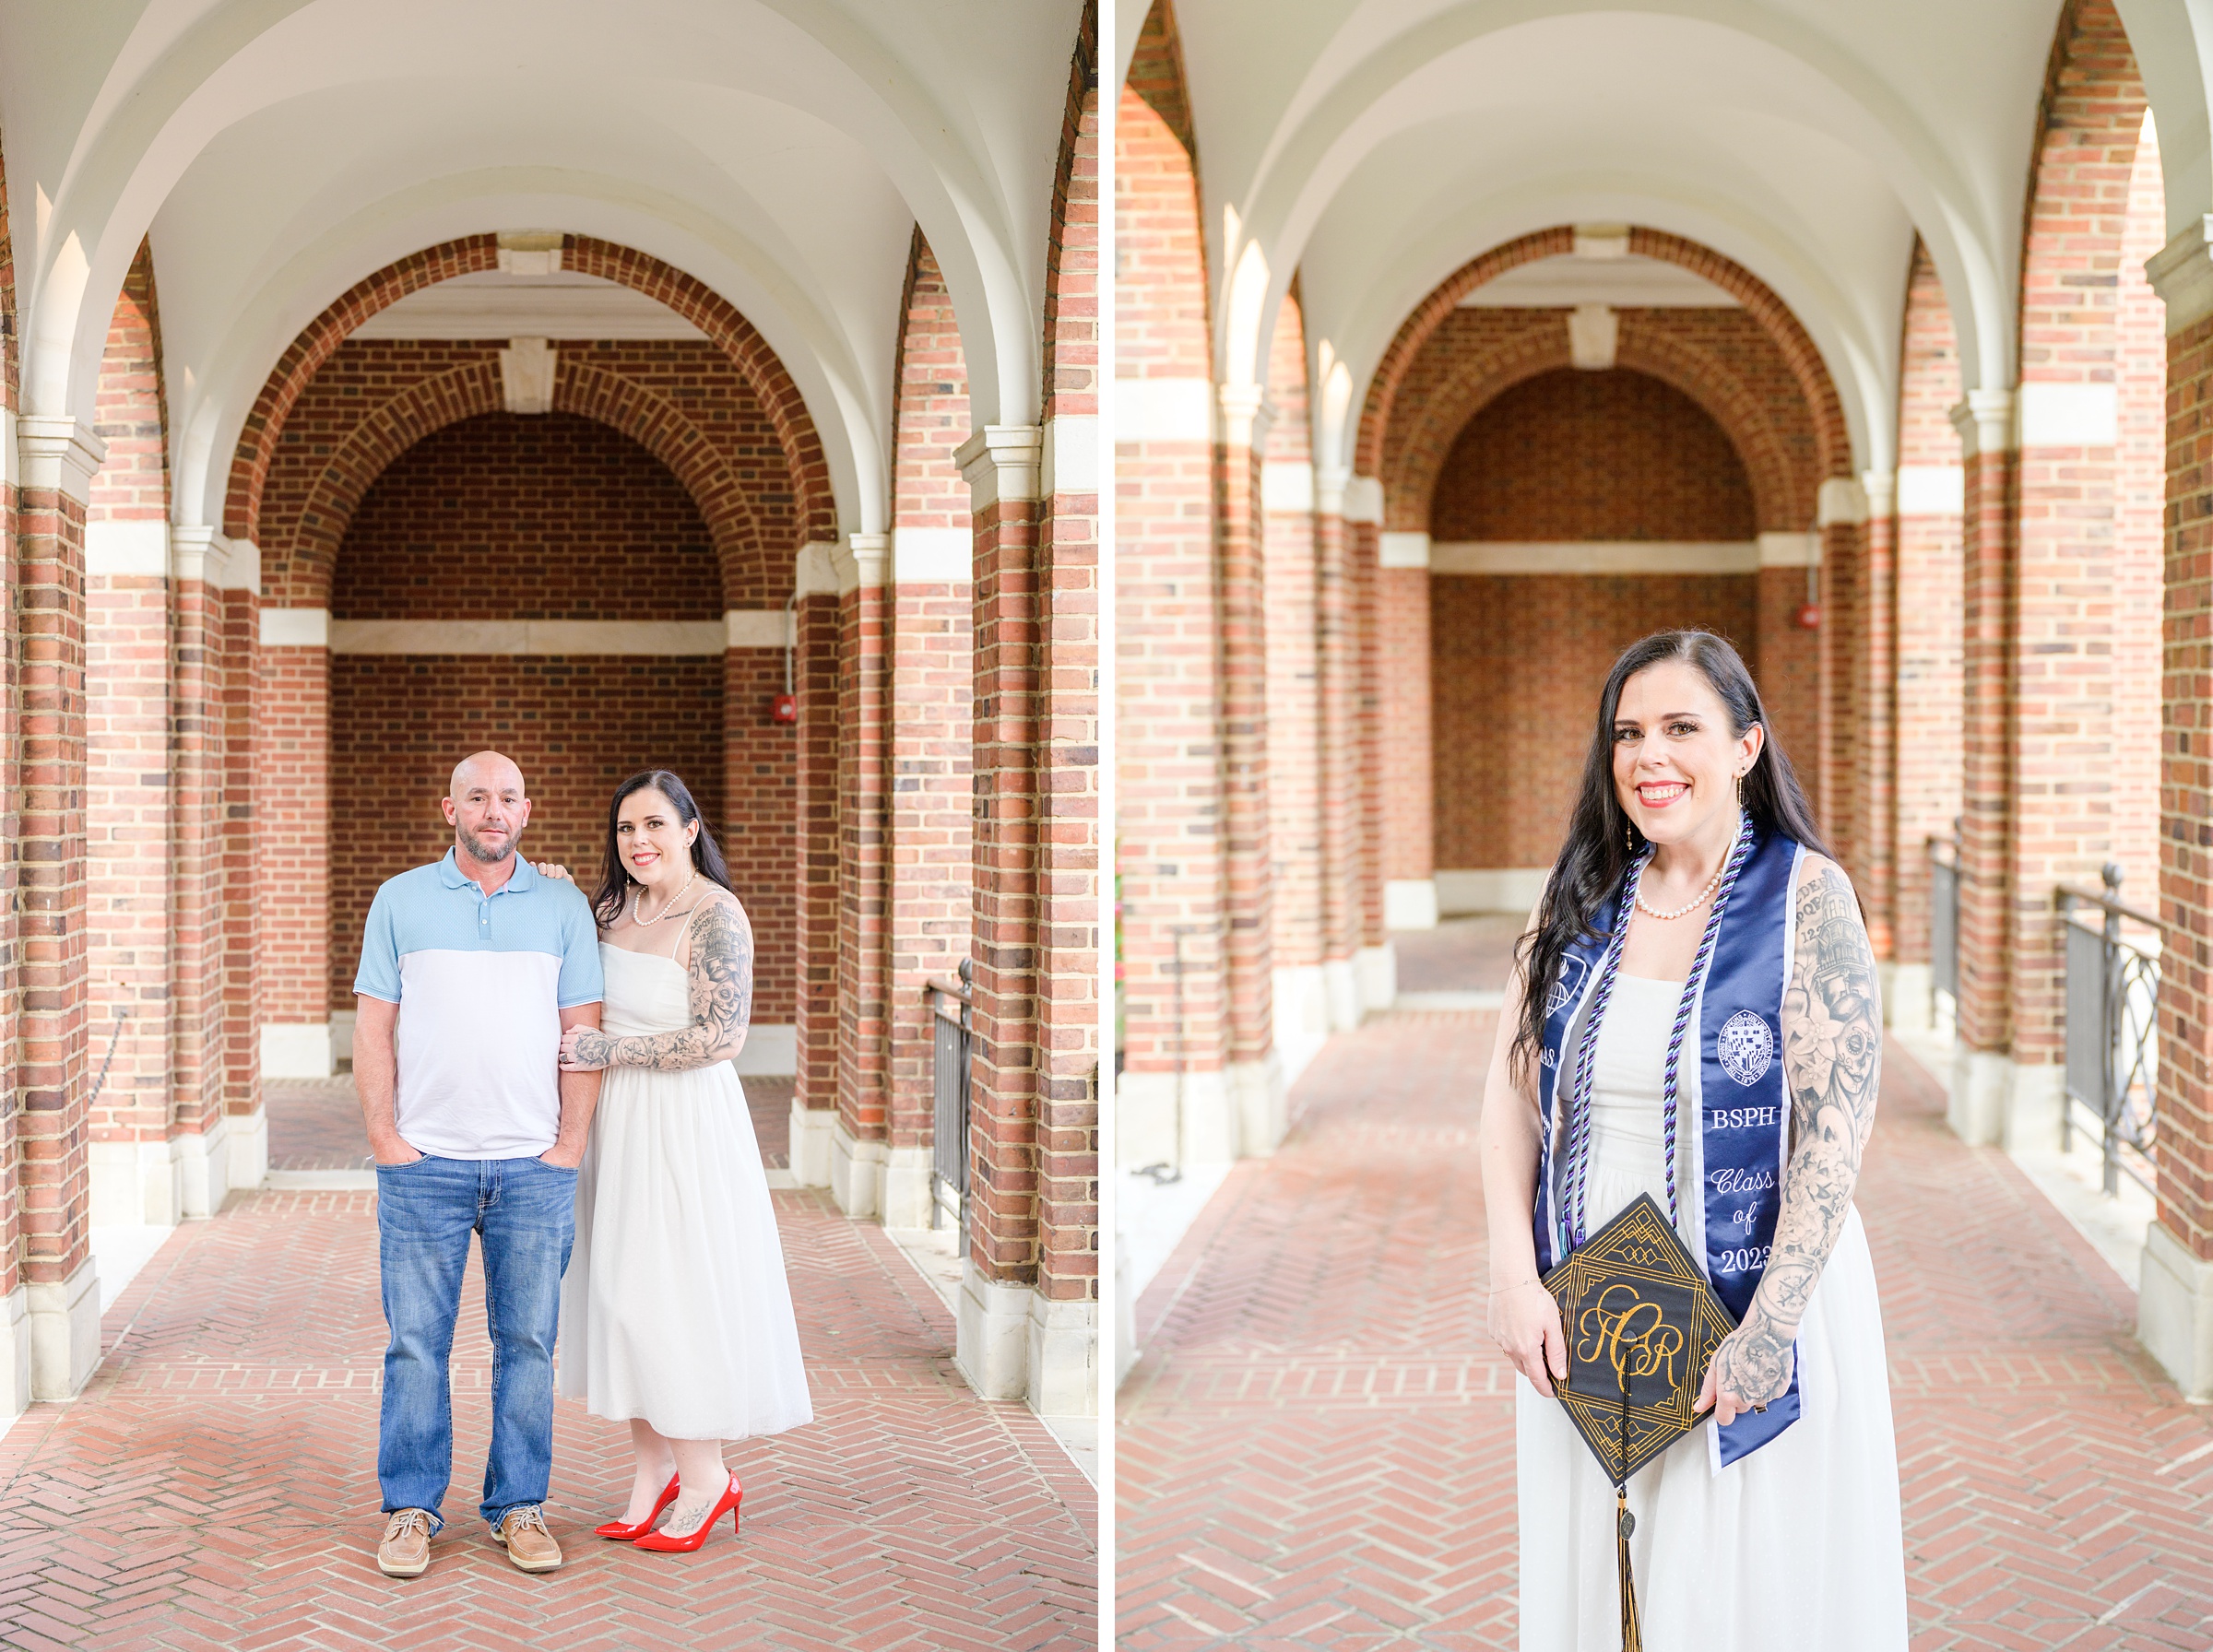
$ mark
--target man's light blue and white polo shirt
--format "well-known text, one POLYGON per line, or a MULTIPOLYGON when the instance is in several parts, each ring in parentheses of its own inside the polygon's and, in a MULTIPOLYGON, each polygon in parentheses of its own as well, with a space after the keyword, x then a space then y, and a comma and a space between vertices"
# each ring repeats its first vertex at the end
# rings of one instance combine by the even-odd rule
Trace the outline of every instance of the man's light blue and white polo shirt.
POLYGON ((595 920, 585 894, 573 883, 544 879, 518 856, 509 881, 491 898, 459 869, 454 849, 442 861, 402 873, 381 885, 368 916, 355 992, 397 1005, 396 1125, 403 1139, 423 1154, 467 1161, 541 1155, 556 1143, 559 1119, 558 1060, 561 1010, 602 1000, 604 989, 595 920))

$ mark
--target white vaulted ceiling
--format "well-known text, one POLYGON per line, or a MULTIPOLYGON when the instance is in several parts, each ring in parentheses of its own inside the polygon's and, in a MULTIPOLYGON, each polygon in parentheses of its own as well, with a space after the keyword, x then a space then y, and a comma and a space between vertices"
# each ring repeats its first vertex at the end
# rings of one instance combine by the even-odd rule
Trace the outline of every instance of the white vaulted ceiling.
MULTIPOLYGON (((1862 466, 1891 466, 1903 291, 1914 233, 1927 242, 1953 309, 1968 388, 2012 385, 2024 196, 2059 0, 1651 0, 1592 7, 1554 0, 1182 0, 1175 6, 1194 125, 1216 311, 1217 372, 1227 381, 1259 377, 1276 307, 1297 272, 1309 345, 1349 369, 1354 417, 1380 355, 1412 307, 1457 266, 1519 234, 1563 223, 1627 221, 1711 245, 1768 283, 1805 323, 1837 381, 1862 466)), ((2161 131, 2171 233, 2213 207, 2205 109, 2213 7, 2209 0, 2120 0, 2161 131)), ((1118 65, 1126 71, 1146 8, 1130 0, 1118 17, 1118 65)), ((1316 434, 1336 463, 1347 459, 1352 431, 1343 425, 1316 434)))
MULTIPOLYGON (((268 372, 298 331, 352 284, 398 257, 458 235, 505 230, 574 231, 636 247, 689 274, 732 302, 777 349, 822 436, 843 526, 870 532, 884 526, 893 348, 911 232, 918 221, 944 270, 960 322, 977 423, 1035 421, 1049 206, 1081 0, 639 0, 613 8, 597 0, 74 0, 71 5, 0 7, 0 122, 14 227, 26 410, 89 418, 108 317, 140 239, 152 234, 170 404, 177 521, 217 525, 238 430, 268 372)), ((434 313, 479 301, 445 295, 426 306, 434 313)), ((590 303, 576 291, 530 301, 590 303)))

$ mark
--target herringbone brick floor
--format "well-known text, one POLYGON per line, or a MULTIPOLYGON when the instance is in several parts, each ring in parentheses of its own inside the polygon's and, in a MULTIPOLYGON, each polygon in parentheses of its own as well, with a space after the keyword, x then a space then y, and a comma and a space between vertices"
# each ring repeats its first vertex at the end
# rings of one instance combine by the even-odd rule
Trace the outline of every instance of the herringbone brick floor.
MULTIPOLYGON (((1137 1307, 1142 1358, 1123 1386, 1118 1435, 1118 1623, 1125 1652, 1218 1644, 1254 1648, 1513 1648, 1517 1634, 1512 1375, 1483 1335, 1485 1238, 1474 1131, 1495 1014, 1389 1014, 1331 1044, 1296 1087, 1293 1134, 1272 1159, 1240 1163, 1137 1307)), ((1914 1651, 2213 1647, 2213 1416, 2184 1404, 2133 1339, 2133 1295, 2001 1152, 1964 1147, 1945 1127, 1935 1085, 1893 1045, 1875 1143, 1859 1195, 1882 1287, 1904 1500, 1914 1651)))
POLYGON ((746 1488, 741 1540, 723 1529, 695 1556, 656 1556, 589 1537, 628 1493, 627 1430, 560 1403, 550 1522, 569 1557, 562 1572, 532 1579, 511 1569, 473 1513, 488 1436, 489 1352, 474 1261, 456 1349, 456 1466, 430 1574, 409 1583, 384 1578, 373 1563, 382 1522, 374 1462, 382 1346, 373 1194, 241 1195, 217 1220, 183 1225, 105 1316, 106 1362, 77 1401, 32 1408, 0 1444, 0 1646, 89 1652, 560 1647, 568 1652, 638 1647, 1072 1649, 1095 1645, 1096 1522, 1091 1487, 1024 1407, 978 1401, 952 1370, 953 1323, 941 1300, 874 1226, 845 1221, 822 1194, 775 1195, 818 1417, 812 1426, 729 1450, 746 1488))

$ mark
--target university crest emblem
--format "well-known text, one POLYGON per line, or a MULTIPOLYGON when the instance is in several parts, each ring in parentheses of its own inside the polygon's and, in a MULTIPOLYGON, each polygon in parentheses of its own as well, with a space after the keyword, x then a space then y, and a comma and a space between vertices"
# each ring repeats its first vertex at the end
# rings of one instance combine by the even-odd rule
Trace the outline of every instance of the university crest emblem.
POLYGON ((1737 1011, 1724 1022, 1717 1036, 1717 1057, 1727 1075, 1741 1085, 1749 1086, 1757 1082, 1768 1071, 1775 1053, 1775 1037, 1766 1019, 1749 1009, 1737 1011))

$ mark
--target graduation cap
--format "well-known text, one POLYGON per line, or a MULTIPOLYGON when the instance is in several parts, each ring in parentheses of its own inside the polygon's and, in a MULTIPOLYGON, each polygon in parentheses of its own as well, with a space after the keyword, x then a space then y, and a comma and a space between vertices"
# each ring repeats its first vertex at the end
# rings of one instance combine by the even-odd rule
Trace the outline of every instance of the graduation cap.
POLYGON ((1617 1490, 1617 1558, 1624 1652, 1641 1652, 1628 1547, 1635 1522, 1625 1507, 1627 1480, 1703 1420, 1695 1404, 1713 1351, 1735 1326, 1660 1207, 1643 1193, 1542 1280, 1558 1304, 1567 1343, 1568 1376, 1554 1386, 1577 1431, 1617 1490))

